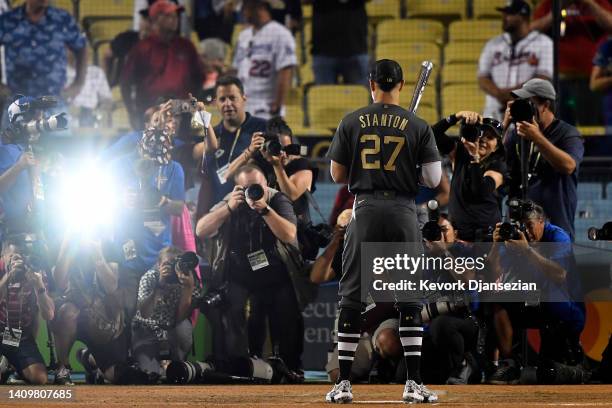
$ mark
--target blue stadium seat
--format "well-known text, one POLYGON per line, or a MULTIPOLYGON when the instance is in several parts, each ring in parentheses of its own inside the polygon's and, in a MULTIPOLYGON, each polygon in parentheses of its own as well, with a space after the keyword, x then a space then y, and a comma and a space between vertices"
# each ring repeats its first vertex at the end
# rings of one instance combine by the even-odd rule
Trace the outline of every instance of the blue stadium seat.
POLYGON ((603 190, 601 183, 585 182, 579 182, 577 188, 578 200, 592 200, 601 199, 603 190))

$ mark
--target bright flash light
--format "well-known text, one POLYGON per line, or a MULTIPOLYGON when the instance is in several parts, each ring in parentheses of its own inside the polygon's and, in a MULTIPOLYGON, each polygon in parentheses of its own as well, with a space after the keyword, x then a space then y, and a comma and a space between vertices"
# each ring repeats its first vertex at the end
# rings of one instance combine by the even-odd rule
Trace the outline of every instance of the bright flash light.
POLYGON ((61 191, 61 208, 65 225, 74 232, 88 234, 109 226, 113 223, 117 207, 117 197, 115 184, 111 176, 101 168, 90 163, 86 166, 80 167, 64 176, 61 191))

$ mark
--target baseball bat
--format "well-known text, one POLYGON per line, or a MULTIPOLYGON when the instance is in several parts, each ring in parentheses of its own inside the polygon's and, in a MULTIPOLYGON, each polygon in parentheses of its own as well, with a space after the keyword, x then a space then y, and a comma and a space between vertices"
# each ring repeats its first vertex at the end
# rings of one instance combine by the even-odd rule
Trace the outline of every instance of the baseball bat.
POLYGON ((413 93, 413 94, 408 110, 413 113, 416 113, 423 94, 428 81, 431 75, 433 68, 433 63, 430 61, 422 61, 421 67, 413 93))

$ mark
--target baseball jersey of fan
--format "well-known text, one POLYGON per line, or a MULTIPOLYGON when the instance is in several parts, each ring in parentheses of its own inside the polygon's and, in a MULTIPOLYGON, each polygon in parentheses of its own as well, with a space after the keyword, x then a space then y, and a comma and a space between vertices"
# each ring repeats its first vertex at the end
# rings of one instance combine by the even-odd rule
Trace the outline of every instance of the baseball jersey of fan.
MULTIPOLYGON (((239 36, 233 64, 237 70, 239 79, 243 82, 247 98, 246 110, 256 116, 266 119, 271 118, 270 105, 274 100, 277 83, 277 74, 281 69, 297 65, 295 49, 295 41, 290 31, 282 25, 274 21, 270 21, 257 31, 253 27, 249 27, 242 31, 239 36)), ((282 108, 280 114, 284 114, 282 108)))
MULTIPOLYGON (((479 77, 490 77, 498 88, 518 88, 525 82, 537 76, 552 78, 553 74, 553 43, 549 37, 536 31, 532 31, 524 38, 513 45, 509 34, 505 33, 488 41, 484 47, 479 60, 479 77)), ((491 117, 501 121, 505 107, 501 105, 499 101, 491 95, 487 95, 484 112, 484 117, 491 117)))

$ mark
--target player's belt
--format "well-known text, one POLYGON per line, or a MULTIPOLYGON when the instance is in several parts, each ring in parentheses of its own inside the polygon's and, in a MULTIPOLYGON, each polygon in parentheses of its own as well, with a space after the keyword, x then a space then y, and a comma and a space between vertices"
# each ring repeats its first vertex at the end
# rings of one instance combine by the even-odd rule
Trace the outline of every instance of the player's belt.
POLYGON ((414 200, 414 195, 409 194, 392 190, 367 190, 363 191, 359 191, 356 195, 358 196, 363 195, 370 195, 378 199, 385 199, 392 200, 398 198, 414 200))

